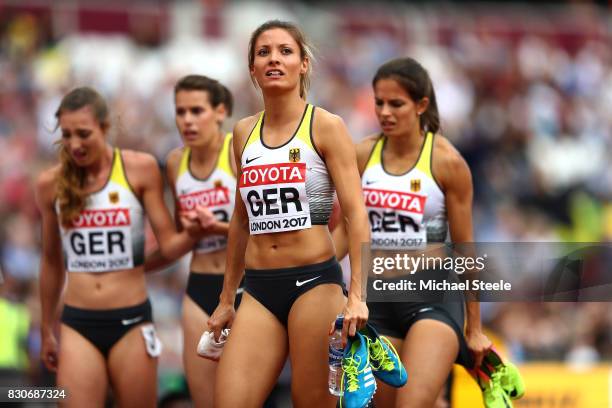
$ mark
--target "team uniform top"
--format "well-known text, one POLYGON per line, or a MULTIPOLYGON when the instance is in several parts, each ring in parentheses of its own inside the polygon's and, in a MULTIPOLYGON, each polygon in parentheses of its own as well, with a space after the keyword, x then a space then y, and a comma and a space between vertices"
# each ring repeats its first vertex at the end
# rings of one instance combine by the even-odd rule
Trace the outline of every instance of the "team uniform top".
MULTIPOLYGON (((132 268, 144 264, 144 213, 142 205, 129 184, 126 177, 119 149, 114 149, 113 159, 110 177, 103 188, 88 195, 86 205, 70 228, 60 227, 66 269, 70 272, 106 272, 132 268)), ((56 201, 56 211, 59 215, 59 203, 56 201)))
POLYGON ((327 225, 333 205, 334 187, 325 163, 314 145, 312 138, 312 124, 315 107, 307 103, 303 116, 295 133, 286 143, 277 147, 270 147, 265 144, 262 135, 265 112, 261 114, 244 147, 241 160, 242 175, 239 181, 240 193, 248 213, 250 234, 272 233, 310 228, 313 225, 327 225))
MULTIPOLYGON (((215 165, 211 173, 204 179, 200 179, 193 175, 189 167, 191 152, 191 148, 185 148, 182 154, 177 178, 175 184, 175 189, 179 206, 182 211, 195 210, 196 206, 200 205, 211 210, 218 220, 222 222, 229 222, 235 203, 236 178, 231 166, 230 156, 232 135, 228 133, 225 137, 215 165)), ((195 251, 201 253, 209 253, 225 248, 227 244, 227 237, 223 235, 209 235, 198 241, 195 247, 195 251)))
POLYGON ((385 170, 382 155, 387 138, 382 135, 375 143, 362 176, 362 186, 371 229, 371 242, 374 249, 421 249, 429 242, 445 242, 448 228, 444 194, 434 178, 431 169, 434 135, 428 132, 423 143, 416 164, 402 175, 392 175, 385 170))

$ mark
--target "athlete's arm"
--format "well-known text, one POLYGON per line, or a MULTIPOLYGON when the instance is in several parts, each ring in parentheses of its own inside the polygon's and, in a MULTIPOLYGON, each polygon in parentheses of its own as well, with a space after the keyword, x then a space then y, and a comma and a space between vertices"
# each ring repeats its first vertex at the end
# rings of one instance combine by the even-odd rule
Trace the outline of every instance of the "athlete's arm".
MULTIPOLYGON (((223 286, 218 305, 208 321, 208 326, 214 333, 215 339, 219 339, 222 328, 231 327, 235 314, 234 305, 236 293, 243 275, 245 262, 244 256, 249 238, 248 217, 244 203, 240 197, 239 185, 242 169, 237 165, 236 199, 233 214, 229 223, 229 227, 227 247, 232 249, 227 251, 226 260, 226 267, 224 277, 223 286)), ((241 163, 241 153, 250 129, 255 123, 256 117, 251 117, 240 120, 235 126, 232 141, 235 160, 236 164, 241 163)))
MULTIPOLYGON (((148 217, 158 242, 162 256, 169 260, 174 260, 191 250, 198 237, 194 236, 186 229, 178 233, 169 212, 163 200, 163 182, 160 170, 154 157, 148 154, 139 152, 125 152, 125 163, 128 179, 133 175, 142 192, 142 200, 148 217)), ((186 222, 184 216, 181 222, 186 222)))
MULTIPOLYGON (((181 157, 181 149, 177 148, 169 153, 166 159, 165 174, 166 172, 166 180, 171 189, 175 207, 174 208, 174 219, 176 230, 180 233, 183 229, 180 219, 179 208, 176 197, 175 184, 181 157)), ((158 245, 158 248, 150 254, 146 255, 144 264, 145 272, 151 272, 165 268, 174 262, 174 260, 169 260, 162 256, 161 250, 158 245)))
POLYGON ((344 220, 344 215, 338 203, 335 199, 332 215, 332 217, 337 217, 339 221, 337 223, 331 232, 332 238, 334 244, 336 256, 337 260, 341 260, 348 254, 349 246, 346 227, 344 220))
POLYGON ((356 330, 364 326, 368 317, 368 311, 365 303, 367 274, 362 274, 361 255, 361 244, 370 242, 370 231, 363 199, 355 150, 347 129, 341 118, 322 110, 318 109, 313 124, 313 138, 325 161, 331 177, 335 185, 339 201, 347 228, 349 240, 348 244, 351 269, 351 279, 347 303, 344 314, 343 340, 347 334, 354 335, 356 330))
MULTIPOLYGON (((334 203, 334 211, 337 211, 340 220, 332 231, 332 237, 336 252, 336 256, 339 261, 347 255, 349 249, 348 245, 347 228, 341 208, 334 203)), ((357 158, 357 162, 360 178, 364 171, 371 152, 377 139, 377 136, 370 136, 355 145, 357 158)))
MULTIPOLYGON (((471 172, 466 162, 456 150, 447 141, 443 140, 439 155, 434 154, 434 171, 438 170, 437 175, 445 194, 447 213, 452 243, 473 243, 472 207, 473 190, 471 172)), ((468 300, 469 295, 466 299, 467 320, 466 325, 466 339, 468 347, 474 354, 475 364, 479 367, 485 354, 491 346, 491 342, 482 332, 479 302, 468 300)))
POLYGON ((54 208, 55 186, 55 179, 56 171, 48 170, 39 176, 36 188, 36 202, 42 216, 42 250, 40 266, 40 281, 39 279, 41 306, 41 335, 42 339, 41 358, 48 369, 52 371, 57 371, 57 342, 53 330, 57 318, 59 301, 64 284, 65 276, 58 219, 54 208))

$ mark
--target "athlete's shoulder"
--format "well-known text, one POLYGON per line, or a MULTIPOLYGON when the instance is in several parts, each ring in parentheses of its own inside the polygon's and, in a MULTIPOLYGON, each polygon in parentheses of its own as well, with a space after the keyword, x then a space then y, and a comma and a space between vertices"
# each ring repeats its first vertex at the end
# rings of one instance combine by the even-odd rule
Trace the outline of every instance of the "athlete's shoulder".
POLYGON ((47 203, 52 202, 55 196, 56 189, 58 177, 60 176, 61 167, 60 163, 52 167, 42 171, 37 178, 36 183, 36 195, 38 198, 39 203, 47 203))
POLYGON ((364 138, 356 144, 356 150, 358 165, 360 173, 364 173, 363 172, 377 142, 380 138, 380 134, 374 134, 368 136, 364 138))
POLYGON ((330 154, 335 155, 337 154, 341 156, 351 151, 351 154, 355 154, 352 140, 350 136, 346 125, 341 117, 326 110, 317 107, 312 120, 312 130, 311 137, 315 148, 324 160, 326 160, 326 155, 330 154))
POLYGON ((155 183, 161 179, 161 173, 158 161, 152 154, 139 151, 129 150, 121 150, 121 154, 125 173, 125 177, 129 180, 131 186, 139 191, 140 187, 151 183, 155 183))
POLYGON ((243 118, 236 122, 234 126, 233 132, 230 133, 234 139, 240 139, 248 137, 250 133, 259 119, 262 112, 258 112, 260 113, 243 118))
POLYGON ((433 147, 434 151, 434 156, 442 163, 456 165, 461 163, 465 163, 465 161, 460 153, 451 142, 451 141, 442 135, 436 134, 433 147))
POLYGON ((373 148, 380 138, 380 134, 374 134, 365 137, 356 144, 356 148, 358 156, 363 154, 369 156, 373 148))
POLYGON ((434 140, 433 162, 432 164, 435 177, 444 185, 447 185, 458 178, 464 178, 471 179, 471 173, 467 163, 460 153, 447 138, 437 133, 434 140))
POLYGON ((167 154, 165 162, 167 167, 176 168, 179 166, 183 155, 186 149, 186 147, 178 147, 173 149, 167 154))
POLYGON ((258 113, 244 118, 239 120, 234 126, 232 134, 232 144, 235 158, 239 163, 240 157, 249 137, 253 131, 262 113, 263 112, 258 113))
POLYGON ((37 185, 45 187, 51 184, 54 184, 57 178, 60 175, 61 167, 60 163, 53 166, 42 171, 37 178, 37 185))
POLYGON ((343 119, 339 115, 331 113, 323 108, 316 106, 316 110, 314 112, 314 119, 313 125, 321 130, 333 130, 334 128, 343 127, 345 126, 343 119))
POLYGON ((140 151, 130 150, 125 150, 121 149, 121 154, 124 165, 127 168, 149 169, 153 167, 158 167, 158 161, 152 154, 140 151))
POLYGON ((322 147, 322 151, 326 150, 326 148, 334 149, 338 147, 337 143, 342 142, 343 136, 348 144, 351 142, 348 130, 342 118, 338 115, 332 113, 322 108, 317 107, 316 111, 314 114, 312 128, 314 141, 317 147, 322 147))

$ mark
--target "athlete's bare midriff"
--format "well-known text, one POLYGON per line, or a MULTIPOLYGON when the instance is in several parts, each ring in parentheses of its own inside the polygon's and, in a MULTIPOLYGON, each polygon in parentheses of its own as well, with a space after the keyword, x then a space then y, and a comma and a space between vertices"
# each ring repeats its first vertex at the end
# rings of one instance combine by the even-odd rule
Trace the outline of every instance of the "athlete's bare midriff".
POLYGON ((308 229, 303 230, 250 236, 245 255, 245 269, 268 269, 285 268, 308 265, 323 262, 334 256, 335 251, 329 230, 327 225, 315 225, 308 229))
POLYGON ((198 253, 194 251, 190 266, 190 271, 195 273, 218 274, 223 274, 225 270, 227 249, 221 249, 217 251, 208 253, 198 253))
POLYGON ((146 300, 147 296, 144 267, 139 267, 126 270, 107 272, 87 273, 67 272, 67 284, 64 299, 64 303, 71 306, 87 309, 95 309, 99 310, 128 307, 140 304, 146 300))

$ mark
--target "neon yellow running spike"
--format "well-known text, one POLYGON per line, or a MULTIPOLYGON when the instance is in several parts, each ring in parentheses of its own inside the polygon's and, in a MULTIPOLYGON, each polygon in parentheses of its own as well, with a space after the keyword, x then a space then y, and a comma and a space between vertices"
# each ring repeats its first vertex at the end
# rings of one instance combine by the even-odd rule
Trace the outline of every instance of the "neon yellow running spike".
MULTIPOLYGON (((395 365, 391 358, 387 355, 380 339, 376 341, 372 341, 368 339, 368 343, 369 349, 372 368, 375 370, 392 371, 395 367, 395 365)), ((389 346, 395 351, 392 344, 388 343, 389 346)))
POLYGON ((525 394, 525 385, 518 369, 515 365, 508 361, 503 361, 497 352, 493 348, 487 354, 483 362, 483 366, 487 368, 487 370, 493 374, 497 373, 499 378, 499 383, 506 394, 512 399, 519 399, 525 394))
POLYGON ((483 395, 483 401, 486 408, 513 408, 512 402, 506 394, 501 386, 499 372, 495 372, 489 381, 481 382, 480 377, 477 377, 480 388, 481 387, 483 395))
POLYGON ((384 336, 379 336, 372 325, 366 323, 366 327, 359 331, 367 341, 370 361, 375 378, 376 377, 387 384, 397 388, 401 387, 406 384, 408 376, 406 371, 396 350, 390 341, 384 336))

